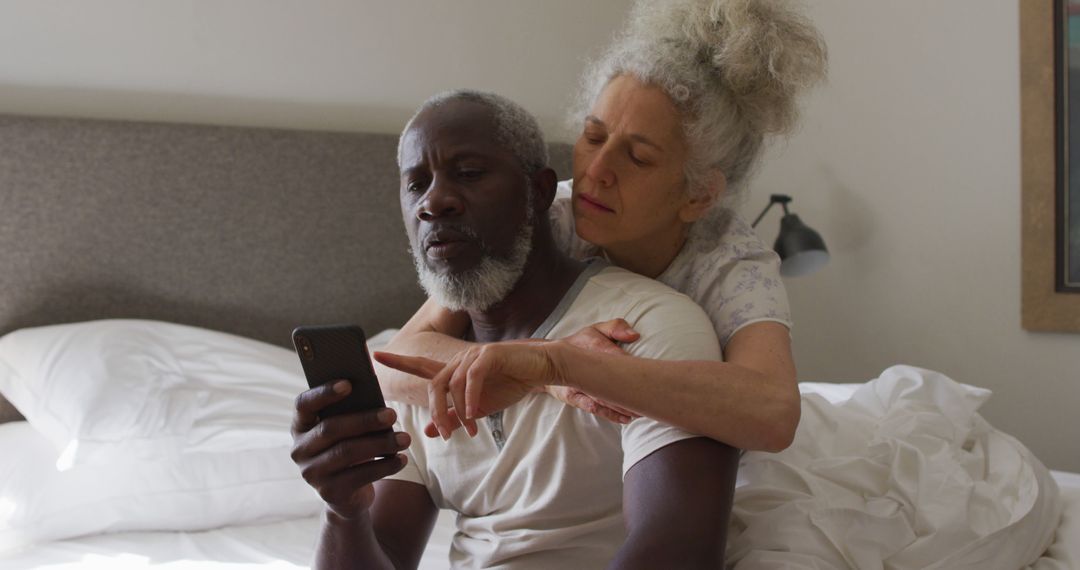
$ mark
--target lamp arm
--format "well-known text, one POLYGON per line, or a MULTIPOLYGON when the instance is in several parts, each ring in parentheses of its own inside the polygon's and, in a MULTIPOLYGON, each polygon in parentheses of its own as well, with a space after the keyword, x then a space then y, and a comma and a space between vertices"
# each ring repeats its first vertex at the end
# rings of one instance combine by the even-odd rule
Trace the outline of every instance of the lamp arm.
POLYGON ((754 221, 751 225, 752 228, 756 226, 761 220, 772 206, 777 203, 781 204, 783 208, 785 216, 789 214, 787 204, 793 200, 790 196, 782 194, 772 194, 770 197, 770 202, 754 221))
POLYGON ((764 209, 751 224, 752 228, 756 227, 761 220, 776 202, 771 200, 768 205, 764 209))

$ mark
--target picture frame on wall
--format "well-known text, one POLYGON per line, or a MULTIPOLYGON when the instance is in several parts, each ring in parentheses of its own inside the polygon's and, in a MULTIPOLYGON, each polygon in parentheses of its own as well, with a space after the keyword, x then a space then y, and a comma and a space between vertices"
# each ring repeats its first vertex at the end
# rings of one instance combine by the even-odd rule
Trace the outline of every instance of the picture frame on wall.
POLYGON ((1056 287, 1059 292, 1080 293, 1080 0, 1055 0, 1055 75, 1057 131, 1057 187, 1055 208, 1056 226, 1056 287))
POLYGON ((1080 0, 1019 0, 1020 16, 1021 63, 1022 237, 1022 326, 1030 331, 1080 332, 1080 0))

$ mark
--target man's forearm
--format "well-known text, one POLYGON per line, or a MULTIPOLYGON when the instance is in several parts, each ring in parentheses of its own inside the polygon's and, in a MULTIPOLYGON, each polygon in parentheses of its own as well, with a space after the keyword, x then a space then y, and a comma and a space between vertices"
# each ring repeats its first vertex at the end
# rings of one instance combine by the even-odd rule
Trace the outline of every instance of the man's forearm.
MULTIPOLYGON (((468 348, 472 343, 437 332, 427 331, 409 333, 403 329, 382 351, 413 356, 420 356, 444 362, 449 360, 459 352, 468 348)), ((387 367, 375 361, 374 365, 384 397, 388 400, 426 407, 428 406, 427 380, 387 367)))
POLYGON ((322 528, 316 549, 316 558, 313 566, 313 570, 338 570, 349 569, 394 570, 398 566, 382 548, 375 534, 370 514, 366 512, 355 519, 345 519, 329 511, 325 511, 322 528))

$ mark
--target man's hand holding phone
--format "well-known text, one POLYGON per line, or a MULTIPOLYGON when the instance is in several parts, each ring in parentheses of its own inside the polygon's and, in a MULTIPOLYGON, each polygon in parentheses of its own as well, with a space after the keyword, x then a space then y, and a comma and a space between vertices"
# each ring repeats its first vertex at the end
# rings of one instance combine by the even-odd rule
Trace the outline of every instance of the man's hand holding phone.
POLYGON ((374 500, 373 482, 400 471, 406 464, 406 456, 400 452, 407 448, 411 437, 405 432, 393 432, 392 427, 397 415, 393 409, 384 407, 334 415, 320 418, 320 412, 330 405, 346 399, 352 390, 352 384, 344 379, 317 386, 302 393, 297 397, 291 431, 294 439, 292 459, 300 468, 305 481, 317 491, 332 512, 342 518, 351 519, 361 516, 370 508, 374 500))
POLYGON ((406 465, 406 455, 398 453, 408 447, 410 439, 406 432, 395 433, 392 428, 396 417, 395 411, 386 407, 366 346, 366 335, 359 326, 351 325, 298 326, 293 332, 293 342, 310 389, 302 393, 296 400, 292 429, 294 443, 292 458, 299 467, 304 478, 320 495, 332 513, 346 520, 362 516, 375 501, 373 482, 400 471, 406 465))

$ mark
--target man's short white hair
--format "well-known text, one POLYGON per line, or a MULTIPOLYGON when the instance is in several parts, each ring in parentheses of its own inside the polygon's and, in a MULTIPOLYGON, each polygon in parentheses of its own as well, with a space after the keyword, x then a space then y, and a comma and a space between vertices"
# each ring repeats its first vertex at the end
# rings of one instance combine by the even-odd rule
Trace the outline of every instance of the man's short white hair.
POLYGON ((470 89, 456 89, 434 95, 423 103, 405 125, 399 138, 397 161, 400 169, 402 156, 402 141, 418 116, 426 110, 456 101, 466 101, 483 105, 491 110, 495 126, 495 140, 513 153, 520 163, 526 175, 531 175, 547 166, 549 161, 548 148, 542 131, 534 116, 518 104, 498 94, 470 89))

